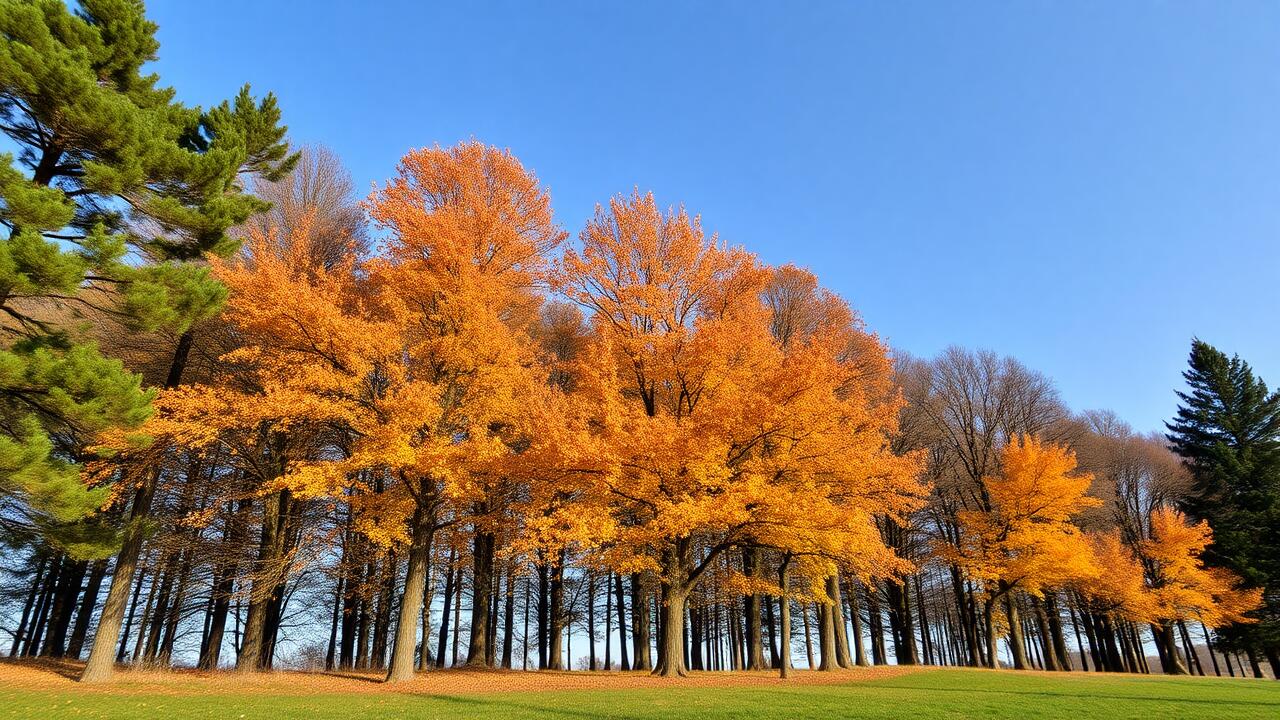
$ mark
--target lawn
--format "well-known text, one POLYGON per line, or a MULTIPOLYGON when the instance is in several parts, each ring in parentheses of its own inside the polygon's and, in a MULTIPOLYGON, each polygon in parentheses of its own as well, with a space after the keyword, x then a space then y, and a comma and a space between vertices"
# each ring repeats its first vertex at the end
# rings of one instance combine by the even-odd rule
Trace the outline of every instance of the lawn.
POLYGON ((93 718, 171 720, 202 718, 343 719, 432 718, 599 718, 671 720, 675 718, 1009 718, 1157 718, 1280 719, 1280 683, 1260 680, 999 672, 950 669, 931 669, 902 674, 845 674, 838 684, 815 684, 813 677, 784 685, 763 676, 750 684, 716 688, 714 676, 656 684, 613 674, 590 689, 538 691, 541 676, 554 686, 553 675, 493 674, 485 689, 459 691, 447 672, 423 677, 404 690, 362 681, 359 688, 340 691, 309 690, 315 675, 276 675, 276 685, 234 679, 175 675, 162 682, 125 678, 109 688, 85 688, 61 677, 49 682, 0 682, 0 718, 93 718), (433 683, 449 693, 432 692, 433 683), (611 684, 643 687, 610 688, 611 684))

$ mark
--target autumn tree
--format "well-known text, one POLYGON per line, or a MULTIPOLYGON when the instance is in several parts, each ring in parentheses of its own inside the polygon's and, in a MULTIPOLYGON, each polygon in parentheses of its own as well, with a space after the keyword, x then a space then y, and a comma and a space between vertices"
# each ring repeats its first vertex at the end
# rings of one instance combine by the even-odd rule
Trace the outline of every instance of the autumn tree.
POLYGON ((997 617, 994 610, 1003 602, 1012 638, 1010 644, 1015 668, 1022 669, 1027 665, 1023 650, 1021 624, 1013 591, 1036 593, 1097 572, 1089 562, 1091 552, 1072 520, 1079 512, 1100 502, 1086 494, 1093 479, 1088 473, 1077 473, 1075 455, 1067 448, 1024 435, 1000 449, 998 474, 988 475, 977 492, 976 509, 959 512, 959 543, 952 551, 955 562, 984 588, 984 608, 988 665, 996 668, 997 617))
MULTIPOLYGON (((770 333, 770 314, 761 299, 770 274, 749 254, 705 236, 696 220, 683 211, 662 212, 651 196, 636 193, 600 208, 580 236, 582 251, 568 251, 555 279, 557 288, 589 311, 594 332, 584 359, 592 369, 575 390, 591 399, 590 433, 608 447, 602 463, 582 474, 588 484, 577 503, 563 511, 590 519, 596 551, 616 570, 653 572, 660 588, 659 655, 654 674, 670 676, 684 674, 682 631, 686 601, 707 571, 730 549, 759 546, 823 557, 827 576, 835 560, 889 568, 900 562, 880 543, 871 515, 904 507, 902 490, 914 485, 915 462, 895 457, 886 447, 897 418, 898 397, 883 386, 861 380, 847 357, 849 328, 821 329, 788 349, 770 333)), ((886 354, 879 347, 859 362, 882 365, 888 378, 886 354)))
MULTIPOLYGON (((399 174, 369 200, 370 216, 392 234, 381 257, 369 263, 370 282, 399 330, 402 359, 396 367, 382 369, 387 378, 375 404, 379 412, 360 428, 361 441, 354 454, 364 462, 377 461, 400 480, 409 509, 400 519, 409 523, 409 565, 388 680, 400 680, 411 676, 416 623, 422 607, 422 588, 431 532, 444 499, 475 511, 477 566, 483 573, 492 569, 493 533, 485 504, 496 487, 518 475, 518 450, 532 433, 530 408, 547 388, 534 367, 535 351, 529 329, 539 302, 533 291, 545 272, 547 256, 565 237, 552 220, 549 196, 534 177, 509 153, 473 142, 446 149, 436 148, 411 152, 401 162, 399 174)), ((472 657, 484 657, 483 622, 473 626, 472 657)), ((475 596, 475 618, 488 618, 490 599, 484 590, 475 596)))
POLYGON ((1229 624, 1257 622, 1245 615, 1261 606, 1262 589, 1241 590, 1239 577, 1224 569, 1205 566, 1202 556, 1212 541, 1212 532, 1207 522, 1189 523, 1181 513, 1171 507, 1161 507, 1151 512, 1149 535, 1138 544, 1136 551, 1144 569, 1151 600, 1156 638, 1162 649, 1160 655, 1166 673, 1183 675, 1188 671, 1179 658, 1174 633, 1174 622, 1194 618, 1209 627, 1219 628, 1229 624))

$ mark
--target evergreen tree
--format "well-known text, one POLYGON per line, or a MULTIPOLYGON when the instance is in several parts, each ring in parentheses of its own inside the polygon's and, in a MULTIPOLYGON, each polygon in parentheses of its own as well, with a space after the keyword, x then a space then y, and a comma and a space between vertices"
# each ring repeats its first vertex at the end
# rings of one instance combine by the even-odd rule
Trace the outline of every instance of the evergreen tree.
POLYGON ((6 522, 74 519, 100 504, 103 494, 80 483, 76 462, 86 436, 110 426, 132 426, 145 419, 147 398, 137 378, 75 336, 74 311, 95 302, 137 329, 164 329, 180 334, 215 311, 225 294, 198 260, 208 252, 225 253, 235 249, 225 230, 265 205, 242 190, 239 178, 247 172, 277 177, 292 165, 273 96, 256 103, 246 86, 233 101, 205 111, 175 103, 173 89, 158 87, 155 74, 142 75, 142 65, 156 56, 155 29, 138 0, 84 0, 75 11, 59 0, 25 0, 0 3, 0 128, 18 152, 0 155, 0 316, 7 339, 0 353, 0 454, 6 522), (98 289, 90 300, 84 290, 91 283, 98 289))
POLYGON ((1167 424, 1169 441, 1194 474, 1194 488, 1183 501, 1183 508, 1194 520, 1207 520, 1213 531, 1213 541, 1203 556, 1208 563, 1231 569, 1243 578, 1247 585, 1264 589, 1264 605, 1257 624, 1236 624, 1222 631, 1224 639, 1245 649, 1254 658, 1259 651, 1265 653, 1275 673, 1280 677, 1280 392, 1272 392, 1239 356, 1228 356, 1197 338, 1192 344, 1188 370, 1183 373, 1190 391, 1177 393, 1181 401, 1175 419, 1167 424))
MULTIPOLYGON (((146 19, 141 0, 83 0, 73 9, 61 0, 5 0, 0 3, 0 128, 17 152, 0 157, 0 327, 6 336, 0 358, 0 513, 13 531, 32 534, 80 556, 110 552, 76 521, 102 505, 104 492, 83 482, 79 469, 94 434, 111 427, 137 427, 147 416, 150 396, 120 362, 104 358, 78 327, 77 315, 87 308, 113 316, 131 330, 162 331, 177 338, 167 384, 177 384, 191 345, 191 326, 217 312, 226 294, 202 262, 207 254, 228 255, 238 246, 226 231, 268 206, 245 190, 244 177, 255 175, 278 180, 297 160, 288 150, 274 96, 256 100, 246 85, 233 100, 208 109, 183 105, 142 66, 157 57, 156 25, 146 19)), ((137 553, 155 479, 152 473, 133 473, 145 486, 131 495, 130 518, 111 585, 130 582, 137 553)))

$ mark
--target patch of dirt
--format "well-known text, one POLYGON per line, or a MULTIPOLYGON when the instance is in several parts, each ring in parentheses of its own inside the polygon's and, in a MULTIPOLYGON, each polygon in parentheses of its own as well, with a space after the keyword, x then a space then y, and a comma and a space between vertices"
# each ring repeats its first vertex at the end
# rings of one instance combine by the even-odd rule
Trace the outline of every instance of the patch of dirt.
POLYGON ((781 680, 775 672, 690 672, 686 678, 657 678, 643 672, 525 671, 457 669, 436 670, 417 674, 413 680, 394 684, 383 683, 383 673, 359 672, 300 672, 288 671, 242 674, 231 671, 209 672, 190 670, 134 670, 121 667, 112 682, 98 685, 79 685, 76 681, 83 663, 42 660, 0 660, 0 688, 114 694, 174 695, 241 694, 302 695, 361 693, 395 693, 457 696, 573 690, 595 690, 742 687, 767 687, 838 684, 877 680, 920 671, 922 669, 887 666, 841 670, 832 672, 794 671, 788 680, 781 680))

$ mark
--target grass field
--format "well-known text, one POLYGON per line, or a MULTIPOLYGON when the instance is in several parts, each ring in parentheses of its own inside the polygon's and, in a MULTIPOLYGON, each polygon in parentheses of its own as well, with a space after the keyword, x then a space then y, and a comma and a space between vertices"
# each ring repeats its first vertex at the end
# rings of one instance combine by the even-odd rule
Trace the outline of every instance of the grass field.
POLYGON ((366 677, 282 673, 252 678, 174 673, 122 674, 120 680, 107 687, 81 687, 69 679, 73 669, 0 664, 0 717, 183 720, 199 718, 293 719, 476 718, 599 718, 672 720, 676 718, 1012 718, 1157 718, 1218 718, 1238 720, 1280 718, 1280 682, 1265 680, 997 672, 977 670, 849 671, 830 678, 799 672, 795 681, 784 683, 764 674, 731 676, 700 673, 687 680, 657 681, 635 675, 611 674, 489 673, 430 673, 405 686, 383 686, 366 677))

